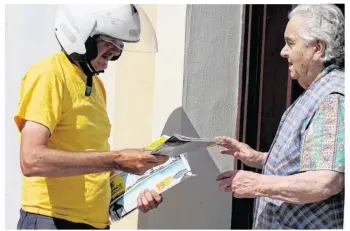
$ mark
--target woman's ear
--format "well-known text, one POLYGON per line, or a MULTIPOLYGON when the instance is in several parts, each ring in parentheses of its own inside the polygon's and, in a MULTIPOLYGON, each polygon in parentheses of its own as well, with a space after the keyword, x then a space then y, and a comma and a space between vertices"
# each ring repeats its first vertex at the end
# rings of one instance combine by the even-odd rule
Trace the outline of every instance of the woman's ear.
POLYGON ((314 49, 315 52, 313 57, 314 61, 318 61, 319 60, 324 56, 325 52, 325 43, 322 42, 318 40, 317 39, 314 49))

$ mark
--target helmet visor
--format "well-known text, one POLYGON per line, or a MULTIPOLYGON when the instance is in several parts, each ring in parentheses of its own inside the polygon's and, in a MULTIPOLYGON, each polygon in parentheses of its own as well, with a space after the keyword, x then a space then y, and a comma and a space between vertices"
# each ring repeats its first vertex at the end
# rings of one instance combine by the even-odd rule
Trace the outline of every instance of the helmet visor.
POLYGON ((110 37, 105 35, 103 35, 99 36, 99 37, 106 42, 110 43, 112 44, 120 50, 124 50, 124 42, 122 40, 110 37))

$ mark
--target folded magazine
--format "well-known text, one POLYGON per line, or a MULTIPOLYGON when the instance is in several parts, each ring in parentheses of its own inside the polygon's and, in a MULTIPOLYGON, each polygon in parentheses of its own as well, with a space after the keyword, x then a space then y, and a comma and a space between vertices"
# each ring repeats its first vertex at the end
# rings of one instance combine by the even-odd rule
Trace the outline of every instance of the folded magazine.
POLYGON ((191 177, 196 176, 192 172, 186 157, 187 153, 203 148, 207 148, 216 144, 214 140, 198 138, 192 138, 176 134, 170 137, 168 136, 163 136, 146 146, 145 148, 152 151, 152 154, 159 154, 169 156, 169 160, 163 164, 157 166, 149 170, 142 175, 136 175, 124 172, 120 172, 113 175, 110 177, 112 198, 109 209, 111 221, 117 221, 137 208, 137 198, 140 192, 145 189, 152 189, 159 193, 161 193, 169 189, 175 185, 191 177))

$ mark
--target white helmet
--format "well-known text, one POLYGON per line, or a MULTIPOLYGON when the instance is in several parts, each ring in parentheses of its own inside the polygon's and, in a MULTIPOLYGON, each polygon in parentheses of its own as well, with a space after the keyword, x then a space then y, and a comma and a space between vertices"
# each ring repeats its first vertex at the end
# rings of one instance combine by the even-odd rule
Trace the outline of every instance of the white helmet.
MULTIPOLYGON (((55 27, 55 34, 60 45, 65 52, 72 60, 85 63, 88 63, 97 56, 97 49, 96 38, 100 36, 104 40, 112 43, 122 51, 151 52, 157 52, 157 40, 154 29, 146 14, 140 6, 130 4, 98 5, 64 5, 60 6, 56 14, 55 27)), ((112 59, 116 60, 119 56, 112 59)))

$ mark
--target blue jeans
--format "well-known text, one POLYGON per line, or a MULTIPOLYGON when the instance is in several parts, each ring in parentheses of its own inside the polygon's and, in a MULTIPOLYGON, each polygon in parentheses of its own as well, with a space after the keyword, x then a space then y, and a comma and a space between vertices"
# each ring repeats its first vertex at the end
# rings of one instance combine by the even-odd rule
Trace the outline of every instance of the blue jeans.
MULTIPOLYGON (((46 216, 38 214, 32 213, 27 212, 22 209, 20 211, 20 218, 18 222, 17 229, 99 229, 90 225, 82 223, 76 223, 62 219, 46 216)), ((109 225, 103 229, 110 229, 109 225)))

